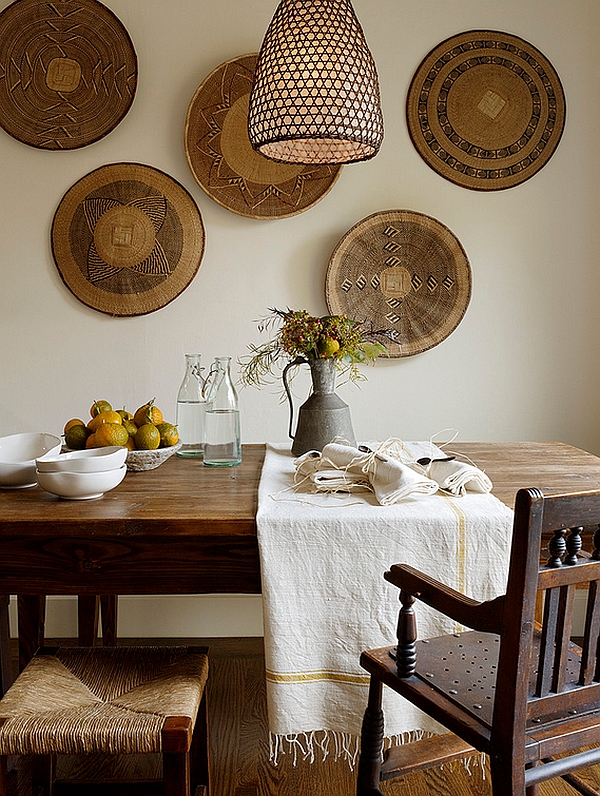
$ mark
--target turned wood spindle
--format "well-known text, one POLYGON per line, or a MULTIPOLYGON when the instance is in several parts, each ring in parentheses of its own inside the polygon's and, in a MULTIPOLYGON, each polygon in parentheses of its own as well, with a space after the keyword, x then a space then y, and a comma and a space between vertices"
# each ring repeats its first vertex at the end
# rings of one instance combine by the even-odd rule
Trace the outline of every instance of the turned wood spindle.
POLYGON ((554 530, 553 535, 548 545, 550 556, 547 561, 547 567, 557 568, 562 566, 562 557, 566 551, 566 542, 564 538, 566 532, 566 528, 561 528, 554 530))
POLYGON ((582 548, 582 537, 583 529, 582 525, 577 527, 572 527, 566 541, 566 548, 567 554, 564 560, 564 564, 570 566, 578 564, 578 554, 582 548))
POLYGON ((397 654, 397 665, 398 677, 407 678, 413 675, 416 667, 417 654, 416 649, 417 627, 415 611, 414 610, 415 596, 401 589, 400 594, 400 601, 402 605, 399 615, 397 634, 398 641, 397 654))
POLYGON ((595 560, 600 560, 600 525, 599 523, 593 537, 593 542, 594 548, 592 553, 591 558, 595 560))

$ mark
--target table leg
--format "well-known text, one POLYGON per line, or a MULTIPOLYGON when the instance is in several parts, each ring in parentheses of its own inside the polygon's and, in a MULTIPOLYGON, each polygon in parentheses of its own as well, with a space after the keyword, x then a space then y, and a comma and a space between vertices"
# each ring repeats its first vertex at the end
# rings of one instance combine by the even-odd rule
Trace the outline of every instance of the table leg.
POLYGON ((10 649, 9 610, 9 595, 0 595, 0 696, 4 695, 12 683, 12 671, 10 649))
POLYGON ((78 634, 79 646, 85 646, 89 647, 97 645, 100 597, 96 595, 78 595, 78 634))
POLYGON ((117 625, 118 595, 104 595, 100 597, 101 613, 102 630, 103 646, 116 646, 117 640, 117 625))
POLYGON ((19 670, 22 671, 39 647, 43 645, 45 624, 45 595, 18 595, 19 656, 19 670))

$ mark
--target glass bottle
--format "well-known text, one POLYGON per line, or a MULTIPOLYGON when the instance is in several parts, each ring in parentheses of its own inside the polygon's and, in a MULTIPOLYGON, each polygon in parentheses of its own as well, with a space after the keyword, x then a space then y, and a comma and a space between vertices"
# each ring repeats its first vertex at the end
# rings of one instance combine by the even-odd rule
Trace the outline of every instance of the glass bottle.
POLYGON ((203 457, 205 426, 205 400, 203 394, 203 381, 201 375, 201 354, 185 354, 186 366, 185 374, 177 395, 177 404, 176 421, 180 440, 182 444, 176 454, 182 457, 203 457))
POLYGON ((207 382, 205 439, 204 450, 204 465, 220 467, 238 465, 242 459, 238 398, 230 374, 230 357, 219 357, 214 360, 207 382))

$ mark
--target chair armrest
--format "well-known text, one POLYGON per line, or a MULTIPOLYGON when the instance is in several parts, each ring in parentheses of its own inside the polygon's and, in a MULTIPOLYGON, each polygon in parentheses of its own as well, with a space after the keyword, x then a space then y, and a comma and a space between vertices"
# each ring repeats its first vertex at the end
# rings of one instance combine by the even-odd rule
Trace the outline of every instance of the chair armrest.
POLYGON ((501 633, 503 621, 504 594, 490 601, 479 602, 462 594, 409 565, 395 564, 384 575, 385 579, 402 590, 463 625, 482 632, 501 633))

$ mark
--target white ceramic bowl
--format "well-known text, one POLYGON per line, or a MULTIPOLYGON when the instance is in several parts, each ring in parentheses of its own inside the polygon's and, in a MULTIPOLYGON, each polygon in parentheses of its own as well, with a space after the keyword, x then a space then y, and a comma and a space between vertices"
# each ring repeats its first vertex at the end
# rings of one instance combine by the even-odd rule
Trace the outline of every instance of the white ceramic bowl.
POLYGON ((55 455, 59 453, 61 448, 61 441, 60 437, 44 432, 27 432, 14 434, 0 438, 0 488, 22 488, 36 485, 36 465, 35 460, 47 453, 55 455))
POLYGON ((62 498, 74 500, 86 500, 100 497, 106 492, 116 487, 126 475, 127 468, 124 463, 120 468, 104 471, 86 473, 65 471, 51 472, 36 472, 39 485, 45 490, 62 498))
POLYGON ((35 460, 38 472, 56 472, 60 471, 77 472, 97 472, 120 468, 125 462, 128 453, 127 448, 120 446, 109 446, 100 448, 69 451, 61 454, 47 454, 35 460))

